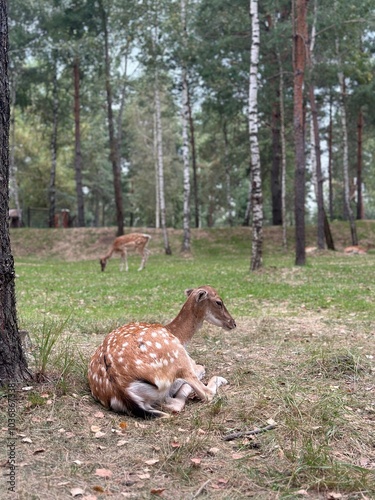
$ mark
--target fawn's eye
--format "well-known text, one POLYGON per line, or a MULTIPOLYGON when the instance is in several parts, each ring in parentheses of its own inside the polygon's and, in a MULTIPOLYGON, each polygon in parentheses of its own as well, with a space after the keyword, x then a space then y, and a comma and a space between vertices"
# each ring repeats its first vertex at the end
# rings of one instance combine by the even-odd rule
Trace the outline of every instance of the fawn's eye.
POLYGON ((222 301, 216 301, 216 303, 218 307, 222 307, 223 304, 222 301))

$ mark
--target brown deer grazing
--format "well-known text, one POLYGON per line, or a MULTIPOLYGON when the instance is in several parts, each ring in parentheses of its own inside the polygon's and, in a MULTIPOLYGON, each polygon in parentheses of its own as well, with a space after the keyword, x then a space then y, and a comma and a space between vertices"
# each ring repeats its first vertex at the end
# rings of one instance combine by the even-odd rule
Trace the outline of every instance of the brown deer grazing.
POLYGON ((219 386, 228 383, 223 377, 213 376, 206 386, 200 381, 205 373, 204 367, 196 364, 190 357, 184 347, 205 321, 231 331, 237 325, 227 310, 222 300, 212 287, 206 285, 185 291, 188 298, 176 318, 167 325, 143 323, 131 323, 118 328, 107 335, 92 357, 88 371, 88 379, 93 397, 106 407, 115 411, 141 417, 170 417, 165 411, 180 412, 184 408, 186 400, 193 390, 202 401, 211 401, 215 395, 219 386))
POLYGON ((107 254, 100 259, 101 270, 104 271, 108 260, 114 253, 119 253, 121 256, 121 260, 120 271, 123 271, 124 265, 125 263, 125 270, 128 271, 128 267, 127 254, 129 250, 134 250, 142 256, 141 264, 138 271, 141 271, 145 266, 151 252, 146 248, 151 238, 149 234, 132 233, 126 235, 120 236, 115 239, 112 246, 107 254))

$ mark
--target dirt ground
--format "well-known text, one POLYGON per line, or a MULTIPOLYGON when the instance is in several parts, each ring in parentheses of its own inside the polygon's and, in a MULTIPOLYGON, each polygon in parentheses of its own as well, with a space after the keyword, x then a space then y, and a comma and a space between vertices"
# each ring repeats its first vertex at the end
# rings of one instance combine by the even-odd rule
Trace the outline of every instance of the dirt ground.
MULTIPOLYGON (((367 474, 375 474, 375 402, 373 325, 361 325, 353 318, 345 324, 303 310, 298 317, 282 319, 270 314, 259 320, 237 319, 238 328, 231 334, 206 325, 192 342, 190 353, 196 361, 205 364, 208 376, 219 373, 231 383, 222 388, 216 400, 208 405, 192 399, 183 412, 168 419, 145 421, 107 411, 91 398, 83 369, 74 374, 64 387, 50 383, 25 387, 17 392, 16 500, 76 498, 90 500, 102 498, 146 498, 183 499, 191 498, 234 499, 252 498, 268 500, 281 498, 370 499, 373 495, 362 486, 371 484, 367 474), (346 488, 335 489, 334 463, 350 464, 350 476, 346 488), (229 434, 262 428, 271 424, 274 429, 252 436, 243 436, 230 441, 224 439, 229 434), (323 460, 322 469, 312 474, 304 455, 309 450, 311 460, 323 460), (366 484, 359 478, 367 476, 366 484)), ((103 337, 94 335, 82 338, 76 348, 84 364, 103 337)), ((9 464, 2 447, 0 459, 2 491, 9 464)), ((0 429, 1 441, 7 441, 8 429, 4 421, 0 429)), ((0 399, 2 416, 6 413, 6 397, 0 399)), ((345 474, 345 467, 337 473, 345 474)))

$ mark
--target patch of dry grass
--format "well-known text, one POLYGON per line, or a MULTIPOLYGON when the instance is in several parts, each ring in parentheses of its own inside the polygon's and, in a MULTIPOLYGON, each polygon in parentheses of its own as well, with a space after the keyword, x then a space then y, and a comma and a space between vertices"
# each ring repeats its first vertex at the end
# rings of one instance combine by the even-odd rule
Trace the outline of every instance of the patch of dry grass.
MULTIPOLYGON (((167 499, 193 498, 232 499, 324 498, 369 499, 375 497, 375 402, 373 325, 337 320, 301 309, 297 317, 283 317, 280 311, 259 319, 237 318, 238 329, 229 334, 206 325, 190 345, 190 353, 196 361, 205 364, 207 375, 220 374, 229 379, 230 385, 222 388, 212 405, 191 400, 183 413, 167 420, 142 421, 107 411, 91 399, 85 375, 86 364, 95 347, 102 339, 101 335, 84 336, 69 350, 71 363, 61 379, 64 344, 59 344, 52 360, 51 381, 33 385, 29 391, 19 390, 17 396, 17 500, 70 498, 74 488, 80 488, 83 494, 76 498, 123 498, 144 499, 160 497, 167 499), (243 432, 263 426, 275 421, 276 429, 256 435, 225 442, 222 438, 232 432, 243 432)), ((0 399, 1 439, 6 439, 6 398, 0 399)), ((2 473, 7 473, 6 451, 1 448, 2 473)))

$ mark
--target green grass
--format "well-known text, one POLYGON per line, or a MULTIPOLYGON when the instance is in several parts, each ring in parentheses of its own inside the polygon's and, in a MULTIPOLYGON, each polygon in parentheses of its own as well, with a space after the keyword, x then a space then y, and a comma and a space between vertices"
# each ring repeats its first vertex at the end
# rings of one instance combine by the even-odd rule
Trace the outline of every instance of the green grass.
MULTIPOLYGON (((20 436, 30 438, 32 443, 17 442, 18 498, 68 498, 73 487, 82 487, 87 495, 104 491, 115 498, 152 498, 152 489, 164 489, 161 498, 195 498, 199 490, 207 499, 234 500, 253 498, 268 500, 301 498, 303 489, 308 492, 308 498, 327 499, 332 492, 343 500, 375 497, 373 429, 375 410, 374 397, 374 286, 375 254, 348 257, 341 252, 323 252, 308 257, 306 267, 295 267, 293 251, 284 252, 273 227, 265 234, 264 269, 254 273, 249 272, 251 250, 249 229, 236 228, 193 231, 193 252, 190 258, 179 255, 181 232, 172 235, 173 256, 164 256, 160 234, 154 234, 150 247, 152 254, 144 271, 138 273, 139 257, 130 256, 130 272, 119 273, 119 258, 109 260, 106 271, 101 273, 97 256, 109 246, 92 230, 87 230, 87 239, 78 232, 25 231, 14 234, 17 305, 20 327, 29 331, 34 347, 31 353, 31 368, 46 375, 27 392, 19 390, 17 404, 17 426, 20 436), (184 289, 208 283, 218 289, 238 325, 232 333, 205 324, 188 348, 193 359, 205 365, 208 376, 219 374, 230 380, 210 405, 190 400, 184 411, 168 420, 140 421, 104 409, 90 397, 87 381, 88 360, 106 333, 116 326, 132 320, 168 321, 176 315, 184 301, 184 289), (222 439, 225 434, 266 426, 270 418, 277 423, 275 429, 255 437, 226 442, 222 439), (105 480, 94 475, 97 468, 111 469, 113 477, 105 480), (75 243, 74 258, 53 246, 55 241, 71 253, 75 243), (96 439, 93 429, 100 426, 102 437, 96 439), (28 241, 29 255, 21 254, 28 241)), ((0 418, 7 418, 6 398, 0 398, 0 418)), ((0 429, 0 437, 5 435, 6 427, 0 429)), ((0 456, 0 461, 6 464, 6 456, 0 456)))
POLYGON ((20 324, 22 328, 29 329, 45 315, 64 322, 70 316, 70 328, 77 332, 98 332, 107 330, 110 325, 135 320, 166 321, 174 316, 184 300, 183 291, 187 288, 209 283, 218 289, 234 316, 259 317, 276 307, 283 306, 283 311, 289 314, 298 314, 302 307, 312 311, 328 310, 333 317, 341 317, 370 319, 374 313, 375 286, 373 278, 375 274, 375 255, 347 256, 335 251, 309 257, 305 267, 294 267, 294 256, 292 252, 285 254, 277 247, 273 253, 265 251, 264 267, 261 271, 253 273, 249 272, 250 256, 250 242, 243 238, 229 238, 219 233, 219 244, 215 238, 215 233, 211 233, 210 238, 194 240, 192 258, 183 258, 176 252, 170 257, 161 252, 151 255, 146 270, 137 273, 139 262, 138 256, 130 256, 130 271, 119 273, 119 259, 111 258, 105 272, 101 273, 97 260, 87 260, 68 262, 53 258, 38 260, 34 257, 16 257, 16 289, 20 324))

